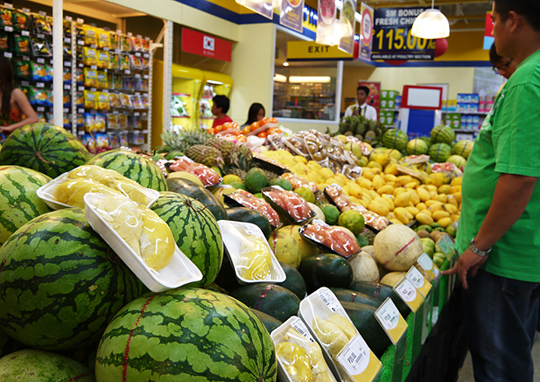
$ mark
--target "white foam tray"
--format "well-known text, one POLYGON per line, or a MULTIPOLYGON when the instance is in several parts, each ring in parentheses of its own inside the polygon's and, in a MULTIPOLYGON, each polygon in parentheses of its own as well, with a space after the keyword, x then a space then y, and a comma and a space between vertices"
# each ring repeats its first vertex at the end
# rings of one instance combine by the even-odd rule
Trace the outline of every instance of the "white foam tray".
POLYGON ((89 193, 84 196, 85 207, 85 215, 90 225, 107 243, 124 262, 145 285, 153 292, 159 292, 170 289, 174 289, 192 282, 200 281, 203 276, 201 272, 193 262, 175 245, 175 251, 168 265, 161 270, 157 271, 147 266, 144 262, 133 250, 99 214, 96 210, 95 204, 98 199, 107 197, 106 195, 95 193, 89 193))

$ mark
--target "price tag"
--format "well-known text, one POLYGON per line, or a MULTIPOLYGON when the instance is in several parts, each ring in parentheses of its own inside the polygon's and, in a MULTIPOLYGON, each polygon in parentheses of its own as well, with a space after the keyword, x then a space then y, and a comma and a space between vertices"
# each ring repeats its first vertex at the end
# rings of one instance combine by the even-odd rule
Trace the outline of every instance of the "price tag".
POLYGON ((84 108, 78 108, 77 111, 77 113, 81 114, 84 113, 84 108))
POLYGON ((4 29, 6 32, 13 32, 13 27, 11 26, 5 26, 4 29))
POLYGON ((408 326, 404 318, 400 315, 399 311, 389 296, 374 313, 376 318, 379 322, 384 330, 387 334, 393 344, 397 344, 397 343, 401 338, 406 331, 408 326))
POLYGON ((83 63, 79 63, 78 66, 80 68, 84 68, 84 64, 83 63))
POLYGON ((359 335, 356 335, 341 351, 337 357, 338 362, 355 381, 364 381, 368 382, 373 381, 378 374, 382 367, 382 363, 377 358, 371 351, 363 338, 359 335))
POLYGON ((146 54, 143 54, 144 59, 145 58, 149 58, 149 54, 148 53, 144 53, 146 54))
POLYGON ((90 91, 95 92, 97 91, 97 88, 91 88, 90 91))
POLYGON ((303 336, 308 339, 313 344, 315 340, 313 338, 310 334, 307 328, 303 322, 300 318, 295 318, 295 319, 291 321, 290 325, 303 336))
POLYGON ((22 12, 25 13, 30 13, 31 12, 29 8, 22 8, 22 12))
POLYGON ((128 69, 129 70, 125 70, 124 73, 129 75, 130 73, 131 75, 131 71, 128 69))
POLYGON ((84 19, 80 18, 79 19, 78 17, 76 22, 79 24, 84 24, 84 19))
POLYGON ((432 287, 431 283, 427 282, 426 281, 423 275, 415 266, 411 266, 410 270, 409 270, 405 276, 423 297, 425 298, 428 294, 432 287))
POLYGON ((84 91, 85 90, 84 86, 80 86, 76 89, 79 91, 84 91))
POLYGON ((416 312, 424 302, 424 299, 421 294, 419 294, 414 286, 404 277, 400 282, 393 287, 394 290, 400 297, 409 307, 413 312, 416 312))
POLYGON ((133 113, 134 116, 138 116, 141 114, 138 112, 133 113))
POLYGON ((64 40, 64 42, 68 44, 71 43, 71 38, 67 37, 65 37, 64 40))
POLYGON ((41 33, 36 35, 38 37, 36 38, 44 39, 45 38, 44 34, 41 33))
POLYGON ((38 58, 36 59, 37 63, 42 64, 46 63, 45 62, 44 58, 38 58))
POLYGON ((71 85, 69 84, 64 84, 64 89, 66 90, 70 90, 71 89, 71 85))
POLYGON ((94 49, 97 49, 97 45, 95 44, 91 44, 90 47, 94 49))
POLYGON ((12 58, 13 56, 14 55, 10 52, 4 52, 4 57, 8 58, 12 58))
POLYGON ((89 67, 93 70, 97 70, 97 65, 92 65, 89 67))
POLYGON ((44 88, 45 86, 46 85, 42 82, 38 82, 37 84, 36 82, 36 87, 39 88, 44 88))
POLYGON ((48 16, 47 15, 46 12, 42 11, 37 12, 40 13, 38 14, 44 17, 48 16))
POLYGON ((77 45, 84 46, 85 44, 84 40, 77 40, 77 45))
POLYGON ((455 244, 453 240, 451 239, 449 235, 445 234, 436 242, 436 246, 439 251, 445 254, 445 255, 449 261, 452 261, 455 255, 455 244))
POLYGON ((132 37, 132 32, 128 32, 127 35, 128 37, 132 37))
POLYGON ((72 17, 70 16, 65 16, 65 20, 70 22, 73 21, 72 17))
POLYGON ((64 64, 65 67, 70 67, 72 66, 72 62, 70 61, 65 61, 64 64))
POLYGON ((102 92, 105 93, 109 93, 109 89, 102 89, 102 92))
POLYGON ((338 300, 332 292, 327 288, 322 288, 318 290, 318 295, 319 297, 322 301, 332 312, 336 312, 341 306, 341 305, 338 300))
POLYGON ((63 111, 65 113, 69 113, 70 110, 68 108, 64 108, 63 111))
POLYGON ((28 81, 21 81, 21 86, 26 87, 30 85, 28 81))
POLYGON ((30 35, 29 31, 25 30, 23 30, 22 32, 21 30, 21 35, 24 36, 28 36, 30 35))
POLYGON ((419 270, 429 282, 434 281, 434 287, 438 284, 440 277, 440 271, 436 265, 434 264, 432 260, 427 253, 423 253, 417 260, 417 267, 419 270))
POLYGON ((145 79, 148 79, 150 77, 148 76, 150 75, 147 74, 143 75, 144 80, 145 79))
POLYGON ((133 76, 136 78, 141 78, 141 77, 140 73, 137 73, 133 76))
POLYGON ((38 107, 35 109, 39 112, 44 112, 45 110, 45 108, 43 107, 38 107))
POLYGON ((141 57, 141 53, 140 52, 136 52, 135 55, 137 57, 141 57))

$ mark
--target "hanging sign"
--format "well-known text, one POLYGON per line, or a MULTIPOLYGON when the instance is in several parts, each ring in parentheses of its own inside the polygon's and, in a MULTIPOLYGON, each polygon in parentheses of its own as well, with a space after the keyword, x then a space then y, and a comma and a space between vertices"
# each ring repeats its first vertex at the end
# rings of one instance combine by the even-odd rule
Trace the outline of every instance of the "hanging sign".
POLYGON ((371 60, 371 54, 373 38, 373 20, 374 14, 373 9, 364 3, 361 3, 361 17, 360 38, 360 42, 359 57, 367 60, 371 60))
POLYGON ((339 49, 340 49, 352 55, 354 47, 355 24, 356 0, 344 0, 341 13, 339 27, 340 32, 339 35, 340 36, 339 43, 339 49))
POLYGON ((304 5, 304 0, 282 0, 281 5, 280 20, 280 24, 302 33, 303 29, 304 5))
POLYGON ((182 28, 182 51, 204 56, 224 61, 231 62, 232 43, 223 39, 209 35, 204 34, 187 28, 182 28))
POLYGON ((374 28, 374 32, 371 57, 372 60, 434 60, 435 40, 418 38, 411 35, 412 26, 417 16, 427 8, 383 8, 375 10, 374 28))
POLYGON ((261 15, 270 19, 274 18, 273 17, 273 0, 236 0, 237 3, 242 5, 261 15))
POLYGON ((336 0, 318 0, 318 16, 316 38, 316 42, 320 44, 329 45, 336 45, 338 41, 335 41, 336 7, 336 0))
POLYGON ((491 17, 491 12, 487 12, 486 14, 485 25, 485 29, 483 47, 484 50, 489 50, 494 42, 494 37, 492 36, 493 28, 493 21, 491 17))
POLYGON ((353 56, 341 50, 334 46, 322 45, 312 41, 289 41, 287 44, 287 61, 302 60, 337 60, 352 59, 353 56))

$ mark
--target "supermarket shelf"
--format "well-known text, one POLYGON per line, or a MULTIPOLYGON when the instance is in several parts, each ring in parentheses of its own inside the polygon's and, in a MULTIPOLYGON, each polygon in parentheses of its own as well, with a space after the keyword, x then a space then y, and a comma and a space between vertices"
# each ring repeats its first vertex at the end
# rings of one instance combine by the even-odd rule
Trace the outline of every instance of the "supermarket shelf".
POLYGON ((475 112, 457 111, 442 111, 443 114, 456 114, 475 115, 480 115, 485 116, 490 113, 488 112, 490 111, 480 112, 475 112))

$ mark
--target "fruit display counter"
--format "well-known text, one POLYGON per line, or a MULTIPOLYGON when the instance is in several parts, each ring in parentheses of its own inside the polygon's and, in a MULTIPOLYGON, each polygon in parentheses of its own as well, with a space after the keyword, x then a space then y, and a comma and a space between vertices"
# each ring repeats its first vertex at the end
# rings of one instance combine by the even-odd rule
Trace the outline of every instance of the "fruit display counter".
POLYGON ((203 381, 403 381, 417 372, 426 343, 433 343, 440 322, 446 320, 452 280, 439 273, 454 262, 453 240, 461 207, 461 173, 472 143, 455 142, 446 126, 436 127, 426 139, 410 141, 396 130, 373 125, 372 141, 346 133, 332 135, 310 130, 287 135, 277 121, 269 121, 271 132, 241 140, 229 131, 174 130, 163 133, 163 145, 152 154, 124 148, 93 155, 68 131, 53 125, 40 123, 19 128, 1 145, 0 158, 0 381, 31 373, 57 373, 63 380, 114 381, 155 381, 196 379, 203 381), (454 152, 460 161, 442 162, 454 152))

